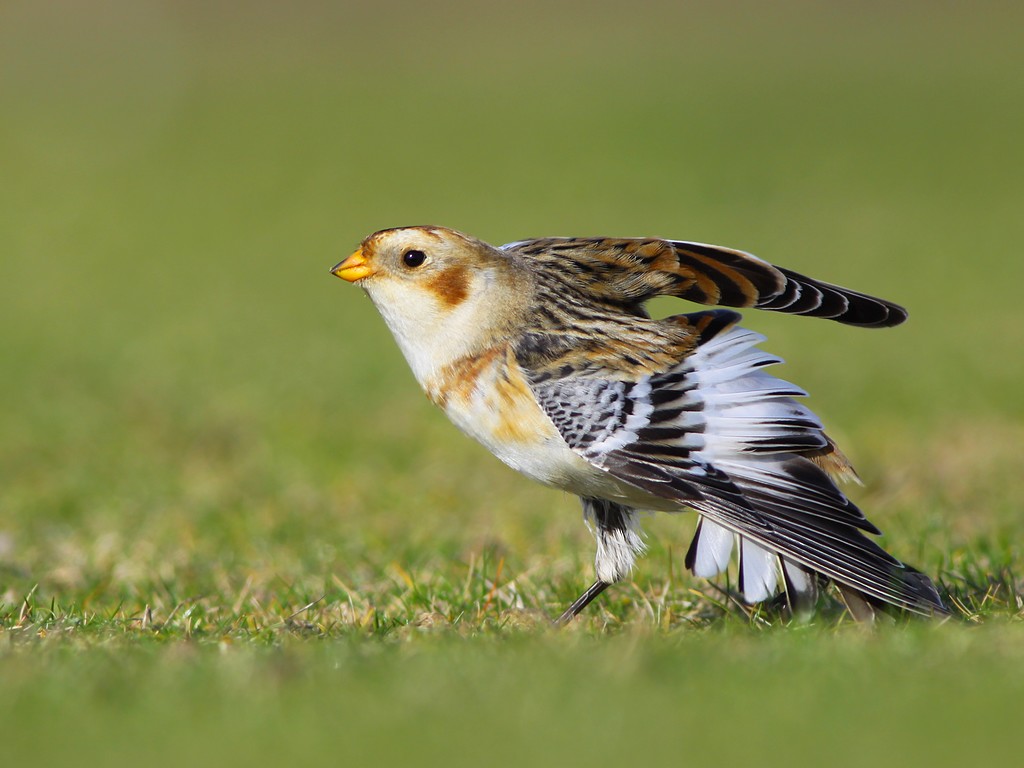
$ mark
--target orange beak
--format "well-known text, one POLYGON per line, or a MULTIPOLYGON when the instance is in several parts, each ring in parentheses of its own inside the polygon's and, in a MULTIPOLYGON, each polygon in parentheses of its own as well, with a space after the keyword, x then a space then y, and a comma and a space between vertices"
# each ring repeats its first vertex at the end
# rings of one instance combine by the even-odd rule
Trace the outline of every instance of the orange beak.
POLYGON ((375 269, 369 264, 361 249, 359 249, 343 261, 331 269, 331 273, 340 278, 349 282, 355 282, 371 275, 375 273, 375 269))

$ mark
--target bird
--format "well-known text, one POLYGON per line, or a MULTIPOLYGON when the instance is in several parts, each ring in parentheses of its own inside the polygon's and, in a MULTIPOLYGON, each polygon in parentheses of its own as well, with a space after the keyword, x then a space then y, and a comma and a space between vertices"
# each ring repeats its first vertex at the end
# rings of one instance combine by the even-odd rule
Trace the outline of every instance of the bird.
POLYGON ((767 338, 740 325, 739 307, 815 317, 864 328, 892 327, 907 319, 907 311, 894 303, 804 276, 740 250, 702 243, 655 238, 551 237, 516 241, 497 247, 453 229, 430 225, 385 229, 367 236, 354 253, 331 269, 332 274, 363 289, 384 320, 426 396, 458 427, 508 466, 535 481, 579 496, 585 522, 596 540, 595 581, 557 618, 560 625, 572 620, 605 589, 629 575, 645 549, 640 513, 692 511, 699 517, 684 563, 696 577, 713 578, 728 568, 736 551, 739 589, 748 605, 776 599, 795 616, 812 612, 822 587, 833 583, 855 619, 871 621, 880 607, 936 617, 947 612, 931 579, 896 558, 868 537, 881 532, 840 489, 838 482, 857 478, 852 465, 802 399, 806 391, 764 370, 782 360, 758 347, 767 338), (655 296, 669 296, 716 308, 653 319, 644 304, 655 296))

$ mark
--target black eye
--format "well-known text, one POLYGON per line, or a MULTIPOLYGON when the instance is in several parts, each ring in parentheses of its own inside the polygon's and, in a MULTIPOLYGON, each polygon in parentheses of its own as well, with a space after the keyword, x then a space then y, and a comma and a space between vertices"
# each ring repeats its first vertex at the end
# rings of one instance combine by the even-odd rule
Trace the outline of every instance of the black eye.
POLYGON ((403 254, 403 262, 407 267, 414 268, 421 266, 426 261, 426 255, 421 250, 409 250, 403 254))

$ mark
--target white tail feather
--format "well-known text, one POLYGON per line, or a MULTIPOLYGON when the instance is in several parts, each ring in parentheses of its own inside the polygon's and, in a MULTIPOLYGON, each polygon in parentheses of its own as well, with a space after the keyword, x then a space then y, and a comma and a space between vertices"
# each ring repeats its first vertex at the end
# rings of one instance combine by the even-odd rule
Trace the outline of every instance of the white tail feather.
POLYGON ((741 582, 741 587, 745 601, 749 603, 757 603, 767 599, 774 594, 778 581, 777 556, 748 539, 741 537, 741 560, 740 564, 741 582))
POLYGON ((807 592, 812 589, 812 574, 799 566, 786 560, 782 560, 782 565, 786 572, 787 580, 794 590, 801 593, 807 592))
POLYGON ((711 578, 726 570, 730 562, 735 534, 731 531, 717 524, 706 518, 702 518, 700 524, 699 535, 693 569, 694 574, 703 578, 711 578))

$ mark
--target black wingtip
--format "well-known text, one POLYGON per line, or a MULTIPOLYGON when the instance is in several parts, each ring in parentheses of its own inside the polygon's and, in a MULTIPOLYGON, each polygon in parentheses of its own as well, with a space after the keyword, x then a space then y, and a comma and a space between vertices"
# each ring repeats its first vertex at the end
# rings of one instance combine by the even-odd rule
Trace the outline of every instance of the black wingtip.
POLYGON ((907 565, 906 571, 903 575, 903 581, 913 589, 919 601, 911 610, 921 613, 937 616, 950 616, 950 612, 943 603, 937 589, 931 579, 923 573, 907 565))
POLYGON ((900 564, 891 571, 892 585, 900 596, 900 600, 881 600, 878 595, 862 593, 862 597, 877 609, 891 610, 895 607, 920 616, 938 618, 947 617, 952 614, 944 605, 937 589, 929 577, 911 566, 904 564, 900 564))
POLYGON ((784 268, 777 268, 786 277, 786 284, 782 292, 755 305, 759 308, 788 313, 830 319, 848 325, 867 328, 893 327, 904 322, 908 316, 907 310, 900 305, 875 297, 828 283, 818 281, 784 268))
POLYGON ((867 328, 878 328, 893 327, 901 324, 907 320, 908 314, 906 309, 897 304, 861 294, 847 293, 849 307, 845 313, 832 319, 848 325, 867 328))

